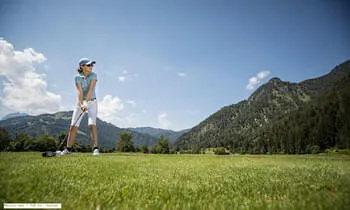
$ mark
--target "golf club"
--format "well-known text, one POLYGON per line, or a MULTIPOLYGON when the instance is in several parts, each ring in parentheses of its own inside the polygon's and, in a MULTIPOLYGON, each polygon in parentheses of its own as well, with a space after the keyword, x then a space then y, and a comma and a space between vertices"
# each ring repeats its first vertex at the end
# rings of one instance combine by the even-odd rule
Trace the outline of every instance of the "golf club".
MULTIPOLYGON (((49 151, 43 152, 42 155, 44 157, 56 157, 54 156, 59 155, 61 154, 60 147, 64 144, 67 139, 67 137, 68 137, 72 126, 69 126, 69 128, 68 132, 65 136, 63 140, 61 142, 59 146, 57 147, 55 152, 49 151)), ((74 122, 73 126, 77 125, 76 124, 86 111, 83 111, 78 117, 76 121, 74 122)))

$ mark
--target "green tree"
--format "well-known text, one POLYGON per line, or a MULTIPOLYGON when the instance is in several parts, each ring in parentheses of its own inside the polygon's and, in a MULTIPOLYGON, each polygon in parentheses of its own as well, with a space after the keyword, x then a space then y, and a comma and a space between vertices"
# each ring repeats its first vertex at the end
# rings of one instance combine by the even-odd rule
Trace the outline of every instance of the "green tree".
POLYGON ((33 142, 33 139, 28 135, 24 133, 18 133, 20 134, 16 134, 15 139, 9 143, 8 149, 6 150, 11 151, 25 151, 28 147, 32 147, 27 145, 30 144, 33 142))
POLYGON ((82 144, 84 145, 80 145, 80 152, 92 152, 92 148, 91 145, 87 144, 88 145, 82 144))
POLYGON ((146 146, 148 145, 142 145, 138 147, 138 151, 144 153, 148 153, 149 151, 148 147, 146 146))
POLYGON ((132 134, 129 132, 122 132, 120 135, 119 139, 117 141, 117 151, 122 152, 134 152, 135 150, 132 139, 132 134))
POLYGON ((152 147, 150 151, 152 153, 165 154, 169 154, 170 150, 169 144, 169 140, 166 138, 162 136, 158 139, 158 140, 157 144, 152 147))
POLYGON ((9 133, 8 133, 7 129, 0 127, 0 151, 4 151, 9 145, 10 141, 9 133))
POLYGON ((166 138, 162 136, 158 139, 158 144, 160 148, 160 153, 163 154, 168 154, 169 152, 169 140, 166 138))
POLYGON ((33 146, 37 148, 41 151, 52 151, 56 150, 56 140, 52 137, 47 134, 45 134, 43 135, 37 139, 36 145, 34 145, 30 147, 31 149, 29 150, 33 150, 33 146))
POLYGON ((228 155, 229 153, 225 151, 227 150, 223 147, 219 147, 217 148, 216 148, 212 151, 214 151, 214 154, 219 155, 228 155))

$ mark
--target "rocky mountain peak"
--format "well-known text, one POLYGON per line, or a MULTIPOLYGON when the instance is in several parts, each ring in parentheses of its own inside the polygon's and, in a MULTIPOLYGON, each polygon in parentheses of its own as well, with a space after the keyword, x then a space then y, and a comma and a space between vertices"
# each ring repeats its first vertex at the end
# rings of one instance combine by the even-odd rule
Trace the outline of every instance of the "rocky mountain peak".
POLYGON ((342 75, 348 73, 350 73, 350 60, 349 60, 345 62, 336 66, 330 73, 331 74, 335 75, 339 74, 342 75))
POLYGON ((277 77, 274 77, 270 79, 269 82, 270 83, 280 83, 283 81, 281 79, 277 77))

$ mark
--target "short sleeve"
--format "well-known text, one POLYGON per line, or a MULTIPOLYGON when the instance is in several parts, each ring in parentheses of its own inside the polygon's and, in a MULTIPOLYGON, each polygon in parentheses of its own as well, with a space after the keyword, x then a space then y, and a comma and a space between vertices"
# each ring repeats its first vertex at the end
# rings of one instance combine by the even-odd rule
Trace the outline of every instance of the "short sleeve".
POLYGON ((93 72, 91 74, 91 80, 96 80, 97 82, 97 74, 93 72))
POLYGON ((81 83, 80 76, 78 75, 76 76, 75 77, 75 83, 81 83))

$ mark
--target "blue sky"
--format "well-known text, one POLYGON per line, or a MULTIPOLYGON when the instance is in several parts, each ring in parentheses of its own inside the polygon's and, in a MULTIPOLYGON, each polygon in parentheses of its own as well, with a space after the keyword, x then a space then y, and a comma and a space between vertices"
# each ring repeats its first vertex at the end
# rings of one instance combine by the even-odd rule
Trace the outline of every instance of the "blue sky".
POLYGON ((274 77, 279 77, 285 81, 298 82, 326 74, 336 65, 350 58, 349 1, 303 0, 229 0, 178 0, 76 1, 1 0, 0 5, 0 73, 0 117, 12 112, 26 112, 31 114, 50 113, 72 109, 76 101, 76 94, 74 82, 78 60, 82 57, 87 57, 98 61, 94 69, 98 76, 97 91, 99 106, 99 117, 120 127, 150 126, 178 130, 193 127, 222 107, 236 103, 249 97, 257 87, 274 77))

